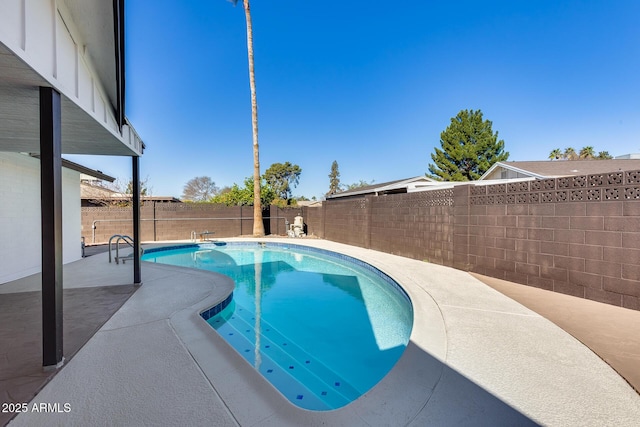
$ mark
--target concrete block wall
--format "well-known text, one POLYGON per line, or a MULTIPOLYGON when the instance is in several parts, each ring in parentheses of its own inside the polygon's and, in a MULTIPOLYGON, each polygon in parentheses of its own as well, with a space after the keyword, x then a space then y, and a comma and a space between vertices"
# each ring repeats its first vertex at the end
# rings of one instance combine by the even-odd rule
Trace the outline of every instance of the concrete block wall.
POLYGON ((371 210, 371 235, 370 248, 394 254, 423 260, 449 266, 453 266, 453 189, 425 192, 389 195, 370 198, 371 210))
MULTIPOLYGON (((201 232, 208 231, 216 233, 210 237, 231 237, 246 234, 251 234, 253 226, 246 223, 249 222, 240 218, 247 217, 252 218, 253 212, 252 207, 242 207, 238 206, 230 207, 218 205, 191 203, 161 203, 155 205, 155 236, 151 236, 148 240, 174 240, 189 239, 193 231, 199 236, 201 232)), ((144 219, 153 219, 152 215, 146 215, 144 219)), ((153 214, 153 209, 149 212, 153 214)))
POLYGON ((325 239, 361 247, 369 247, 371 235, 371 196, 342 200, 331 200, 329 203, 325 202, 324 211, 324 226, 323 235, 325 239))
MULTIPOLYGON (((81 227, 82 235, 85 239, 86 244, 102 243, 106 243, 112 235, 118 234, 131 236, 133 232, 132 229, 132 212, 131 208, 117 207, 81 207, 81 227)), ((148 233, 142 233, 142 239, 150 235, 148 233)))
POLYGON ((469 251, 470 237, 469 232, 470 214, 469 203, 470 185, 454 187, 452 218, 453 237, 453 267, 466 271, 470 270, 469 258, 469 251))
MULTIPOLYGON (((194 231, 199 240, 201 232, 208 231, 215 232, 209 237, 235 237, 243 235, 251 235, 253 231, 253 208, 249 206, 235 206, 231 207, 207 204, 157 203, 145 202, 141 207, 141 241, 188 240, 194 231)), ((132 235, 132 207, 82 207, 82 234, 88 244, 97 244, 106 243, 114 234, 132 235)), ((284 219, 279 220, 266 218, 271 215, 270 210, 263 210, 267 233, 274 234, 279 230, 281 235, 285 235, 284 219)), ((294 213, 289 213, 291 222, 299 210, 294 213)))
POLYGON ((325 201, 322 209, 309 208, 305 221, 308 225, 309 232, 329 240, 450 266, 454 266, 454 188, 434 191, 404 194, 396 194, 380 196, 365 196, 350 199, 325 201))
POLYGON ((320 238, 324 238, 324 205, 321 207, 307 207, 303 208, 303 212, 304 220, 306 227, 306 231, 309 236, 314 236, 320 238))
POLYGON ((553 291, 633 309, 640 310, 640 171, 636 171, 553 179, 470 188, 469 225, 469 269, 482 274, 553 291))
POLYGON ((293 224, 295 217, 300 213, 303 217, 304 223, 308 225, 307 211, 307 207, 290 207, 282 208, 275 206, 271 206, 268 213, 269 217, 269 229, 268 234, 280 236, 286 236, 288 231, 287 224, 293 224))
POLYGON ((287 227, 286 220, 291 225, 294 221, 295 217, 299 214, 303 215, 303 219, 305 226, 305 231, 308 236, 323 238, 324 220, 323 207, 316 207, 300 206, 281 208, 274 206, 270 206, 270 234, 274 235, 283 236, 287 235, 287 227))

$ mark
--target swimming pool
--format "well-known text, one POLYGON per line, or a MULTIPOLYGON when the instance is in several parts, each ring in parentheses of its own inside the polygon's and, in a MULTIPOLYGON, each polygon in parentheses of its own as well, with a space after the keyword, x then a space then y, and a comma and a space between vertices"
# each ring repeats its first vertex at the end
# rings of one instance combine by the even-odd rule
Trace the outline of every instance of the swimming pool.
POLYGON ((147 250, 142 260, 216 271, 229 276, 237 283, 233 296, 218 307, 203 312, 202 317, 257 370, 294 404, 305 409, 322 410, 336 409, 353 401, 373 387, 396 363, 408 343, 413 320, 413 311, 408 297, 394 281, 374 267, 353 258, 324 250, 295 245, 272 243, 243 243, 205 244, 147 250))

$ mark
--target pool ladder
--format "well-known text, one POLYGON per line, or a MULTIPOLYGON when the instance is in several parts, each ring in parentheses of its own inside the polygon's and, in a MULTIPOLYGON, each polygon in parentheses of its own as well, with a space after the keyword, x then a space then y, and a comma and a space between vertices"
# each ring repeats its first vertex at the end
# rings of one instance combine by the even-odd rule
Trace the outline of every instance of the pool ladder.
POLYGON ((112 242, 115 238, 115 253, 116 251, 115 260, 116 264, 119 264, 120 259, 124 265, 126 260, 133 260, 133 251, 130 255, 121 257, 119 255, 119 251, 120 241, 123 241, 133 249, 134 245, 133 239, 126 235, 114 234, 116 235, 111 236, 109 240, 109 263, 113 262, 112 261, 112 242))

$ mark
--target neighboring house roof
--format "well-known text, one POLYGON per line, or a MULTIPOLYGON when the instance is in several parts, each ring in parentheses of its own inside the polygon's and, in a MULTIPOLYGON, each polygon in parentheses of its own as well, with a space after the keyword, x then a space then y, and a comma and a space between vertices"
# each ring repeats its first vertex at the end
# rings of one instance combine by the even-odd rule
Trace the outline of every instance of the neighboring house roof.
MULTIPOLYGON (((141 200, 144 201, 154 201, 158 202, 177 203, 183 203, 181 200, 175 197, 171 196, 141 196, 141 200)), ((126 198, 130 199, 132 195, 126 195, 126 198)))
POLYGON ((91 169, 82 165, 72 162, 63 158, 62 161, 62 166, 79 172, 82 174, 88 175, 100 180, 111 182, 115 181, 115 178, 103 173, 102 171, 98 170, 91 169))
POLYGON ((539 179, 569 176, 597 174, 619 171, 640 170, 640 159, 619 159, 597 160, 594 159, 590 160, 567 160, 527 161, 497 162, 484 174, 478 180, 503 179, 501 175, 503 171, 512 172, 507 174, 507 178, 535 178, 539 179))
POLYGON ((365 195, 370 194, 379 195, 384 194, 405 193, 421 187, 439 184, 439 182, 425 176, 416 177, 398 180, 377 184, 370 185, 329 195, 328 194, 327 199, 331 199, 365 195))
POLYGON ((112 199, 114 196, 119 197, 125 196, 124 195, 113 190, 97 185, 92 185, 84 183, 81 183, 81 199, 100 199, 98 200, 107 199, 112 199))
MULTIPOLYGON (((81 200, 90 200, 111 202, 126 201, 131 199, 131 194, 125 194, 97 185, 92 185, 85 183, 81 183, 81 200)), ((141 196, 141 200, 146 201, 151 201, 175 203, 181 203, 180 200, 172 196, 141 196)))
POLYGON ((313 200, 309 200, 301 201, 303 200, 298 200, 297 202, 296 200, 297 206, 298 207, 318 207, 322 206, 322 201, 313 200))

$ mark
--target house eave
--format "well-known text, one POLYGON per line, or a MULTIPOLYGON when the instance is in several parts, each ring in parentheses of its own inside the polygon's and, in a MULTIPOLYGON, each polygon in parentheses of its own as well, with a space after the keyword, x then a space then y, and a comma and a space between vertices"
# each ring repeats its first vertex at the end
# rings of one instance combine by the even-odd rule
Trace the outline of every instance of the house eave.
MULTIPOLYGON (((85 174, 104 181, 113 182, 117 179, 100 171, 89 168, 74 162, 68 160, 63 158, 62 161, 62 166, 65 168, 76 171, 82 174, 85 174)), ((30 153, 29 155, 34 158, 40 159, 40 155, 36 153, 30 153)))

